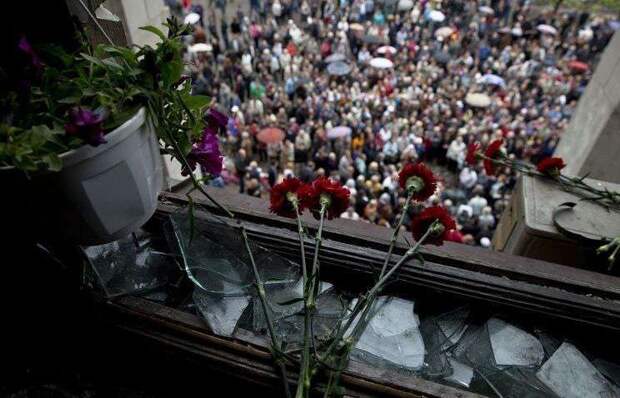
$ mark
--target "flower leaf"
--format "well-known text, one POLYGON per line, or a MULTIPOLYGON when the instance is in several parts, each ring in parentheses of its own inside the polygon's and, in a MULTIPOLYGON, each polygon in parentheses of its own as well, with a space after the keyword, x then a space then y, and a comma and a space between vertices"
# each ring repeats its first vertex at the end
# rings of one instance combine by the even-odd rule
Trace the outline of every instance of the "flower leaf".
POLYGON ((59 171, 61 170, 63 165, 62 161, 58 155, 54 153, 50 153, 42 158, 42 160, 46 166, 48 170, 55 172, 59 171))
POLYGON ((167 38, 161 30, 153 26, 146 26, 138 28, 142 30, 148 31, 155 34, 163 41, 167 38))
POLYGON ((194 110, 201 110, 210 104, 211 98, 207 96, 201 95, 193 95, 183 97, 183 101, 189 109, 194 110))

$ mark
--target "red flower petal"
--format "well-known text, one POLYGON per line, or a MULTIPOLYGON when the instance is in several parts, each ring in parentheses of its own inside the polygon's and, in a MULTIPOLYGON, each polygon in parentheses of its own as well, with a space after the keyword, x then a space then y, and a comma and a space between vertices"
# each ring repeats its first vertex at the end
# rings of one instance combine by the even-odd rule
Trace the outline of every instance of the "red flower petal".
MULTIPOLYGON (((288 198, 288 194, 293 193, 300 197, 300 189, 305 185, 297 178, 288 177, 280 183, 275 185, 271 190, 270 203, 270 211, 280 216, 291 218, 296 217, 296 213, 292 204, 288 198)), ((300 212, 303 210, 300 207, 300 212)))
POLYGON ((303 188, 300 193, 301 200, 304 206, 310 209, 317 218, 321 209, 320 199, 323 194, 330 198, 330 203, 327 208, 326 215, 328 219, 338 218, 350 206, 349 198, 350 194, 349 190, 337 182, 324 177, 320 177, 313 181, 312 185, 303 188))
POLYGON ((435 192, 437 185, 437 181, 432 171, 422 163, 415 164, 408 164, 399 172, 399 183, 401 187, 406 190, 407 180, 412 177, 419 177, 423 182, 423 188, 418 192, 414 193, 413 198, 414 200, 423 201, 427 199, 435 192))
POLYGON ((566 166, 562 158, 558 157, 549 157, 540 161, 537 165, 537 170, 541 173, 551 175, 552 173, 556 173, 560 170, 566 166))
POLYGON ((484 166, 486 174, 490 176, 495 174, 495 165, 490 159, 497 159, 502 155, 501 150, 503 143, 503 139, 498 139, 490 143, 486 150, 484 155, 488 159, 484 159, 484 166))
POLYGON ((424 209, 412 222, 411 227, 412 235, 416 241, 419 241, 436 219, 444 226, 444 230, 440 235, 436 236, 430 235, 425 239, 424 244, 442 245, 444 240, 448 238, 450 231, 456 229, 456 224, 448 212, 443 207, 435 206, 424 209))

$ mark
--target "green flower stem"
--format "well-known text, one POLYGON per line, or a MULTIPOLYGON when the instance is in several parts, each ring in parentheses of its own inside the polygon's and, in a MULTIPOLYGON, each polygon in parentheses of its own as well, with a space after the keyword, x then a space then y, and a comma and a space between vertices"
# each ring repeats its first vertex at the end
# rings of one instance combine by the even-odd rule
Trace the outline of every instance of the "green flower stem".
MULTIPOLYGON (((434 225, 439 221, 435 221, 426 231, 424 235, 410 248, 407 251, 395 265, 373 286, 364 299, 360 300, 347 321, 347 326, 343 329, 345 333, 357 317, 357 312, 363 309, 362 313, 350 336, 347 340, 344 345, 345 350, 337 359, 336 371, 332 371, 330 374, 324 396, 326 398, 330 397, 332 390, 338 386, 339 379, 346 363, 348 362, 350 352, 365 329, 369 320, 369 315, 376 299, 381 290, 392 275, 408 260, 418 251, 419 247, 430 234, 434 225)), ((338 342, 339 338, 334 341, 338 342)))
POLYGON ((307 288, 307 271, 305 253, 304 241, 305 236, 297 201, 293 201, 293 206, 295 209, 298 228, 301 256, 302 274, 302 278, 304 290, 304 340, 301 356, 301 366, 298 381, 298 386, 296 392, 296 398, 305 398, 308 394, 309 386, 306 386, 306 380, 309 380, 308 375, 310 364, 310 348, 311 328, 311 320, 309 316, 307 288))
MULTIPOLYGON (((318 228, 315 239, 315 246, 312 266, 310 275, 306 285, 304 285, 304 303, 305 307, 304 316, 304 337, 301 366, 295 398, 305 398, 309 397, 311 388, 311 380, 313 373, 311 369, 310 356, 311 354, 310 349, 312 337, 312 318, 316 305, 316 300, 315 293, 317 289, 319 264, 318 263, 318 257, 322 241, 322 234, 327 204, 322 201, 320 211, 320 219, 318 228)), ((298 213, 298 223, 301 224, 298 213)), ((301 244, 303 247, 303 240, 301 244)))
POLYGON ((491 161, 495 164, 511 168, 523 173, 531 176, 542 177, 555 181, 562 186, 564 190, 586 196, 586 199, 599 203, 605 206, 609 205, 614 206, 620 205, 620 193, 594 187, 586 183, 582 177, 571 177, 560 173, 556 176, 551 176, 538 172, 533 166, 507 159, 508 158, 497 159, 488 157, 482 154, 477 155, 482 159, 491 161), (592 194, 594 196, 588 197, 582 191, 592 194))
POLYGON ((388 252, 381 270, 379 277, 380 280, 385 273, 391 257, 395 244, 397 240, 399 231, 404 221, 404 219, 408 211, 414 192, 414 190, 409 190, 408 193, 407 198, 400 217, 396 227, 392 234, 389 247, 388 252))
MULTIPOLYGON (((279 352, 280 348, 274 330, 273 321, 270 313, 268 309, 264 286, 259 274, 257 267, 252 254, 245 226, 238 221, 245 247, 250 260, 260 301, 265 317, 274 353, 279 352)), ((196 178, 184 154, 176 141, 172 135, 169 127, 164 125, 164 130, 175 151, 176 157, 189 171, 192 182, 195 188, 199 190, 204 196, 218 207, 232 219, 236 219, 233 213, 208 194, 202 185, 196 178)), ((291 398, 289 385, 284 362, 280 357, 275 358, 279 369, 282 383, 286 398, 291 398)), ((164 112, 164 106, 160 107, 164 112)))

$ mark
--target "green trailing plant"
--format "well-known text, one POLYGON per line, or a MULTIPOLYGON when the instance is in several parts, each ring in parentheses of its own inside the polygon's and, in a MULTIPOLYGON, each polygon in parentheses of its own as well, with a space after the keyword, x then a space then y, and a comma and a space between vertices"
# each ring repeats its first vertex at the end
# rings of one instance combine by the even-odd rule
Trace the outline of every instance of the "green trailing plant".
POLYGON ((142 107, 146 109, 148 119, 160 140, 162 150, 176 157, 189 155, 193 144, 202 138, 204 126, 202 114, 211 101, 207 96, 191 96, 191 84, 183 75, 184 67, 182 59, 183 44, 180 38, 190 33, 190 27, 169 19, 166 24, 167 34, 152 26, 142 28, 158 36, 160 40, 154 47, 139 46, 132 49, 120 46, 102 45, 92 48, 85 46, 71 54, 55 44, 34 49, 24 36, 16 45, 16 58, 21 67, 12 75, 3 72, 0 101, 0 166, 11 166, 29 173, 46 170, 57 171, 63 167, 59 154, 86 145, 105 145, 107 134, 129 119, 142 107))

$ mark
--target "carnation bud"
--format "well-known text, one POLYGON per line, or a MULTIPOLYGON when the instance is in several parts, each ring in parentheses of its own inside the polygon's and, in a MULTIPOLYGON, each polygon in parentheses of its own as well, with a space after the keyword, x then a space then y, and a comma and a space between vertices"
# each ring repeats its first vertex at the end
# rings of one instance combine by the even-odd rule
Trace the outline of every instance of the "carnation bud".
POLYGON ((417 193, 415 192, 420 192, 424 187, 424 182, 421 177, 415 176, 413 176, 407 179, 406 188, 408 192, 417 193))
POLYGON ((437 220, 435 220, 431 225, 429 228, 430 232, 431 235, 435 236, 439 236, 445 232, 445 228, 443 224, 437 220))

